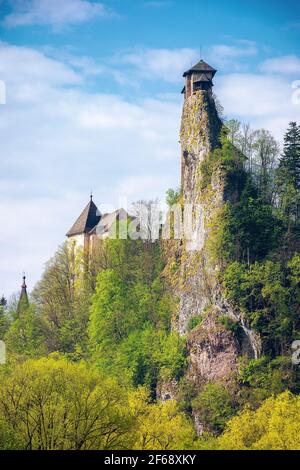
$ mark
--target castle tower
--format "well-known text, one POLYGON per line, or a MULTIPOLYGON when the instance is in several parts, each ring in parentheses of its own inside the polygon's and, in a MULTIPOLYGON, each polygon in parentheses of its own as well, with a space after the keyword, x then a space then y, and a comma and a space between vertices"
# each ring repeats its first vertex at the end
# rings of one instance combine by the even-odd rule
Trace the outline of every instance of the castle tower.
POLYGON ((198 91, 203 90, 210 92, 212 91, 213 84, 212 80, 217 70, 212 67, 201 59, 200 61, 184 73, 183 76, 185 79, 185 85, 182 91, 184 95, 185 99, 188 98, 198 91))
POLYGON ((181 189, 185 197, 185 202, 195 202, 197 198, 197 191, 200 167, 201 163, 211 150, 218 146, 220 132, 222 125, 218 115, 212 93, 213 84, 212 80, 217 71, 201 59, 199 62, 184 73, 185 85, 182 91, 185 97, 182 116, 180 137, 181 147, 181 189))
POLYGON ((90 233, 95 227, 99 222, 101 218, 101 213, 93 201, 93 198, 91 194, 89 202, 73 225, 67 233, 66 235, 70 240, 75 241, 78 246, 82 247, 86 250, 90 249, 89 248, 90 238, 90 233))
POLYGON ((26 281, 26 277, 24 274, 23 279, 23 283, 21 287, 21 291, 17 309, 18 316, 19 315, 25 310, 29 307, 29 302, 28 298, 26 281))

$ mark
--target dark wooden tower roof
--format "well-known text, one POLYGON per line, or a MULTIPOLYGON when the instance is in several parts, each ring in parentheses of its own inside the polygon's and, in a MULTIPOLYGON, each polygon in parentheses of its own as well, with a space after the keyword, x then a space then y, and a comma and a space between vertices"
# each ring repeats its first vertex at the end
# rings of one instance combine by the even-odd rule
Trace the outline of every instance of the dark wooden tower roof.
POLYGON ((183 74, 184 77, 193 73, 200 73, 211 72, 213 78, 217 70, 212 67, 204 61, 201 59, 200 61, 188 70, 183 74))
POLYGON ((69 237, 86 233, 88 233, 100 222, 101 214, 97 207, 94 203, 91 196, 90 200, 88 204, 83 211, 66 235, 69 237))

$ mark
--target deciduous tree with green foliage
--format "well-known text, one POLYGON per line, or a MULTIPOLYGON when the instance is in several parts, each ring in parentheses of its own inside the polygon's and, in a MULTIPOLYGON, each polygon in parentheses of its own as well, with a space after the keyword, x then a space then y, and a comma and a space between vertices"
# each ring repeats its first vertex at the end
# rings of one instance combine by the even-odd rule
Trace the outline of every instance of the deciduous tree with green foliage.
POLYGON ((133 390, 124 388, 114 379, 103 376, 98 369, 84 362, 73 363, 54 354, 50 357, 27 361, 13 367, 1 367, 0 425, 0 449, 49 450, 165 449, 190 448, 195 437, 192 425, 182 412, 179 412, 174 401, 164 404, 151 404, 146 389, 133 390))
POLYGON ((224 433, 218 440, 218 448, 228 450, 232 449, 237 450, 300 450, 300 425, 299 421, 300 405, 300 396, 294 396, 286 392, 268 399, 255 411, 246 409, 230 420, 224 433))

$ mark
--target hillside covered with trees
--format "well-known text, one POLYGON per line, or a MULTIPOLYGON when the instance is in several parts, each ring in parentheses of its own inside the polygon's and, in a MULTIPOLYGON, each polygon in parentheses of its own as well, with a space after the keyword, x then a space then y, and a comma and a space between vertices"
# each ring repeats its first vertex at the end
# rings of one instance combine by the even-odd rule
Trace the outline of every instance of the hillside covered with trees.
MULTIPOLYGON (((245 326, 255 333, 260 340, 257 357, 240 354, 238 370, 231 375, 230 380, 206 383, 199 389, 185 376, 189 361, 186 343, 205 319, 205 313, 191 319, 186 333, 182 335, 173 326, 176 321, 178 298, 170 286, 172 271, 176 277, 178 267, 168 264, 170 253, 178 241, 99 240, 89 261, 83 251, 70 242, 65 242, 48 262, 43 275, 30 297, 29 305, 19 307, 2 299, 0 305, 0 335, 5 341, 7 349, 7 364, 0 366, 1 382, 0 407, 0 449, 300 449, 299 399, 300 385, 300 367, 292 362, 292 343, 300 337, 300 125, 291 121, 284 138, 283 150, 267 130, 254 131, 234 120, 227 122, 219 145, 202 164, 201 188, 205 189, 211 185, 212 174, 218 169, 226 171, 232 191, 236 190, 241 196, 227 201, 223 215, 213 229, 209 250, 220 266, 219 283, 232 307, 242 313, 245 326), (163 401, 160 392, 163 383, 176 383, 176 397, 163 401), (200 435, 196 434, 193 418, 196 411, 205 431, 200 435)), ((241 323, 222 315, 217 322, 238 341, 241 334, 241 323)), ((181 200, 180 191, 168 190, 167 201, 170 206, 181 200)))

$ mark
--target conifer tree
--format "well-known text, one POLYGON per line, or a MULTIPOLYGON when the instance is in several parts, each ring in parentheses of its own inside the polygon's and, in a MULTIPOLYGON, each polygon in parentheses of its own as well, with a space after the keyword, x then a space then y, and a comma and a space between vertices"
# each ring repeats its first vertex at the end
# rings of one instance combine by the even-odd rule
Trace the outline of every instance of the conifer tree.
POLYGON ((284 150, 279 163, 277 174, 277 187, 279 202, 279 206, 283 215, 288 221, 289 229, 292 223, 298 224, 300 203, 300 126, 298 126, 296 122, 291 122, 284 138, 284 150))

